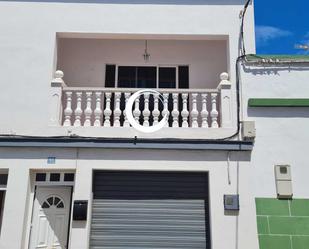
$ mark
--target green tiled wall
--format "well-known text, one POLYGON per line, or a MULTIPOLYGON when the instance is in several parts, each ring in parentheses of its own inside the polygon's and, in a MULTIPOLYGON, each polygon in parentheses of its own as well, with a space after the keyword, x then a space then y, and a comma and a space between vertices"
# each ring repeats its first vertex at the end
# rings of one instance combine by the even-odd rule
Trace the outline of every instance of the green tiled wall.
POLYGON ((256 204, 257 220, 260 249, 309 249, 309 199, 281 200, 269 198, 256 198, 256 204))

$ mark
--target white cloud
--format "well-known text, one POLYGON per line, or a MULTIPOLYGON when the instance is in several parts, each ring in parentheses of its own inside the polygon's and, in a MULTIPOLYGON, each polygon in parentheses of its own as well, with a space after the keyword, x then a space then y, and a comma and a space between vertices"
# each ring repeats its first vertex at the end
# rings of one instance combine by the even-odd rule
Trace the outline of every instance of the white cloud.
POLYGON ((271 26, 257 26, 256 29, 256 41, 258 46, 264 46, 266 45, 272 40, 284 37, 292 36, 293 34, 292 32, 275 27, 271 26))

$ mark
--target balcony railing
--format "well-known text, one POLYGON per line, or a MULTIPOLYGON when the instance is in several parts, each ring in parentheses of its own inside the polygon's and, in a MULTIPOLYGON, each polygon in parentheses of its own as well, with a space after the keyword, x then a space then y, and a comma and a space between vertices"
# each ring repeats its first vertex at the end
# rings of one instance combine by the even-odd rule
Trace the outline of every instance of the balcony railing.
MULTIPOLYGON (((162 101, 157 94, 145 94, 136 99, 132 110, 135 120, 144 126, 150 126, 159 122, 166 113, 169 117, 166 128, 203 129, 233 128, 232 101, 231 85, 226 72, 220 75, 221 82, 216 89, 153 89, 161 93, 162 101)), ((131 95, 141 89, 131 88, 111 88, 67 87, 62 80, 63 74, 61 71, 57 71, 56 76, 52 83, 53 88, 52 115, 51 120, 52 124, 67 127, 108 127, 121 128, 130 127, 125 112, 126 103, 131 95)))

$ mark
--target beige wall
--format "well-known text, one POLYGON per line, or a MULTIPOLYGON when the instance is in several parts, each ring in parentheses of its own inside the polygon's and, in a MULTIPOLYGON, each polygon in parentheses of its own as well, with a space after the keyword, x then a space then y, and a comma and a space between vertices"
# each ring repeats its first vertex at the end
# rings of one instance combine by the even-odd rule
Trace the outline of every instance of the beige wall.
POLYGON ((190 69, 190 88, 215 88, 219 83, 219 74, 225 71, 229 71, 227 67, 227 42, 223 40, 215 40, 211 41, 199 40, 148 40, 148 50, 151 55, 150 62, 144 63, 143 55, 146 41, 143 40, 85 39, 63 38, 58 39, 58 69, 64 71, 64 80, 68 86, 82 86, 103 87, 105 79, 105 64, 134 65, 189 65, 190 69))

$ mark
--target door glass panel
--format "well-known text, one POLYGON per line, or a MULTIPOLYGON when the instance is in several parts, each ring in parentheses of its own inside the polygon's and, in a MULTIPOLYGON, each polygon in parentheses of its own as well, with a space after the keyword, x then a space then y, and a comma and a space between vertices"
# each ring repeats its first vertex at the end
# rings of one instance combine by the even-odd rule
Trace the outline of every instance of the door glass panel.
POLYGON ((176 68, 174 67, 160 67, 159 70, 159 88, 176 88, 176 68))

